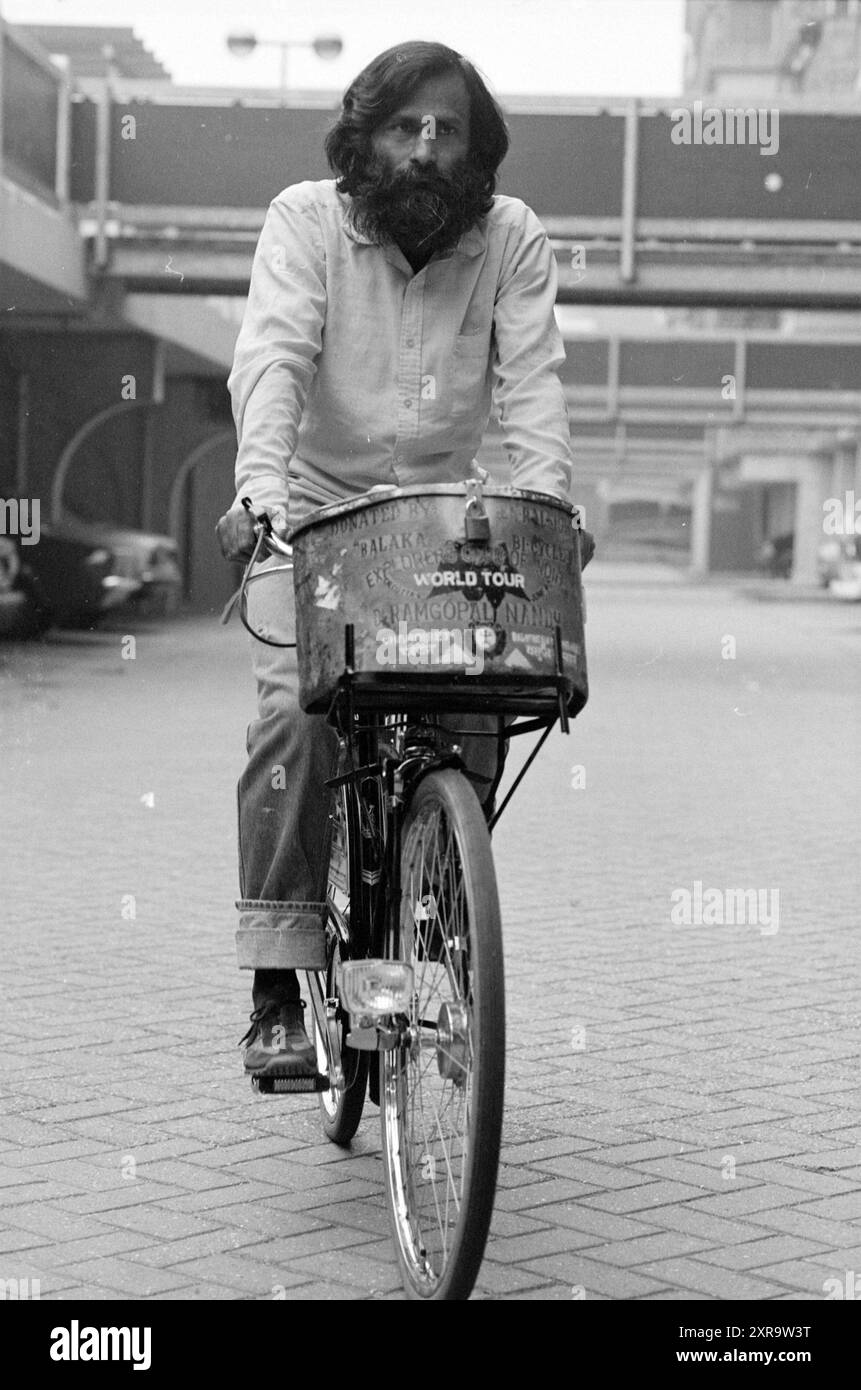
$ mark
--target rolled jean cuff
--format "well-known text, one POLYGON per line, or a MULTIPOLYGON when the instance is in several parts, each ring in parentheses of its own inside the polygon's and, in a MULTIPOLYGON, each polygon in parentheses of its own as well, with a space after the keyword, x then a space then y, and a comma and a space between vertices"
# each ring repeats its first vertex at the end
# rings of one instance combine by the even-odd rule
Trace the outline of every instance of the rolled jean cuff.
POLYGON ((326 966, 325 902, 289 902, 241 899, 236 904, 239 914, 239 925, 236 932, 237 957, 239 969, 289 969, 324 970, 326 966))

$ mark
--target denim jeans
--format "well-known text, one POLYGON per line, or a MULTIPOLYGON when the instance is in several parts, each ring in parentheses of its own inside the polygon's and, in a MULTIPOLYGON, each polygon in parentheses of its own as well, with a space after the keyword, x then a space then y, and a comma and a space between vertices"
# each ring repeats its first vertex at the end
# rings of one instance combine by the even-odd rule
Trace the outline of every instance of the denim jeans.
MULTIPOLYGON (((307 715, 299 706, 295 650, 270 647, 249 636, 258 694, 258 717, 247 730, 248 763, 238 783, 240 923, 236 936, 239 968, 263 971, 311 968, 322 938, 330 847, 330 793, 324 782, 336 774, 340 740, 323 715, 307 715)), ((252 627, 279 641, 292 640, 293 617, 292 573, 284 570, 261 579, 248 588, 248 619, 252 627)), ((480 801, 485 802, 497 772, 498 741, 480 734, 496 731, 497 721, 492 715, 444 715, 442 723, 452 729, 476 731, 476 736, 458 736, 463 759, 480 801)), ((258 568, 258 573, 284 562, 274 557, 258 568)))

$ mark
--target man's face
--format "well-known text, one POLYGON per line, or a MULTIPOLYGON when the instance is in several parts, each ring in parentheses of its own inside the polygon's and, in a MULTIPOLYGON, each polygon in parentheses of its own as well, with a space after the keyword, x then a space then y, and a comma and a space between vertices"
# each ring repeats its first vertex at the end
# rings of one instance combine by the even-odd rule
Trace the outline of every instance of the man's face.
POLYGON ((426 261, 434 252, 447 252, 487 211, 486 177, 470 161, 470 100, 465 81, 459 73, 430 77, 417 86, 399 108, 383 121, 370 137, 368 158, 353 188, 353 219, 356 226, 375 241, 394 241, 412 256, 426 261))
POLYGON ((412 170, 417 172, 432 165, 443 176, 452 172, 467 156, 469 148, 470 100, 463 77, 457 72, 429 78, 414 90, 410 98, 385 120, 371 138, 372 151, 393 175, 412 170))

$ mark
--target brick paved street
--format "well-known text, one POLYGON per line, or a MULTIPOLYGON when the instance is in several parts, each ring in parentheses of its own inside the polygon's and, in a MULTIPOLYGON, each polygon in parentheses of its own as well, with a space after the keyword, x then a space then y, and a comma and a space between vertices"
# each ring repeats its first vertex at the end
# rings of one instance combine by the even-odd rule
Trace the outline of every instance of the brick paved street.
MULTIPOLYGON (((828 603, 752 601, 723 588, 631 580, 595 563, 588 588, 592 700, 567 741, 555 733, 495 835, 505 921, 509 1036, 505 1133, 496 1214, 476 1297, 526 1299, 823 1299, 825 1282, 861 1270, 861 1105, 857 821, 861 608, 828 603), (779 891, 779 924, 674 925, 671 894, 699 882, 707 888, 779 891)), ((244 632, 211 619, 135 628, 136 660, 121 659, 121 629, 0 647, 0 711, 3 952, 0 961, 0 1277, 40 1279, 42 1298, 287 1299, 401 1298, 383 1201, 377 1109, 369 1106, 351 1155, 323 1142, 314 1098, 257 1097, 243 1077, 237 1041, 247 1025, 249 977, 234 968, 235 789, 254 701, 244 632)))

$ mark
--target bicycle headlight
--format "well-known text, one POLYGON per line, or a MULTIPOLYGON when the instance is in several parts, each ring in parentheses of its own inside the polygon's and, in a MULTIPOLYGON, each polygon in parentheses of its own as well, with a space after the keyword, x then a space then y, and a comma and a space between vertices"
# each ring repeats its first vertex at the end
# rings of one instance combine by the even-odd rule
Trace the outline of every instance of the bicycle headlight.
POLYGON ((366 959, 341 963, 339 975, 339 985, 341 998, 349 1013, 359 1016, 382 1016, 409 1011, 414 984, 412 967, 404 963, 382 960, 366 959))

